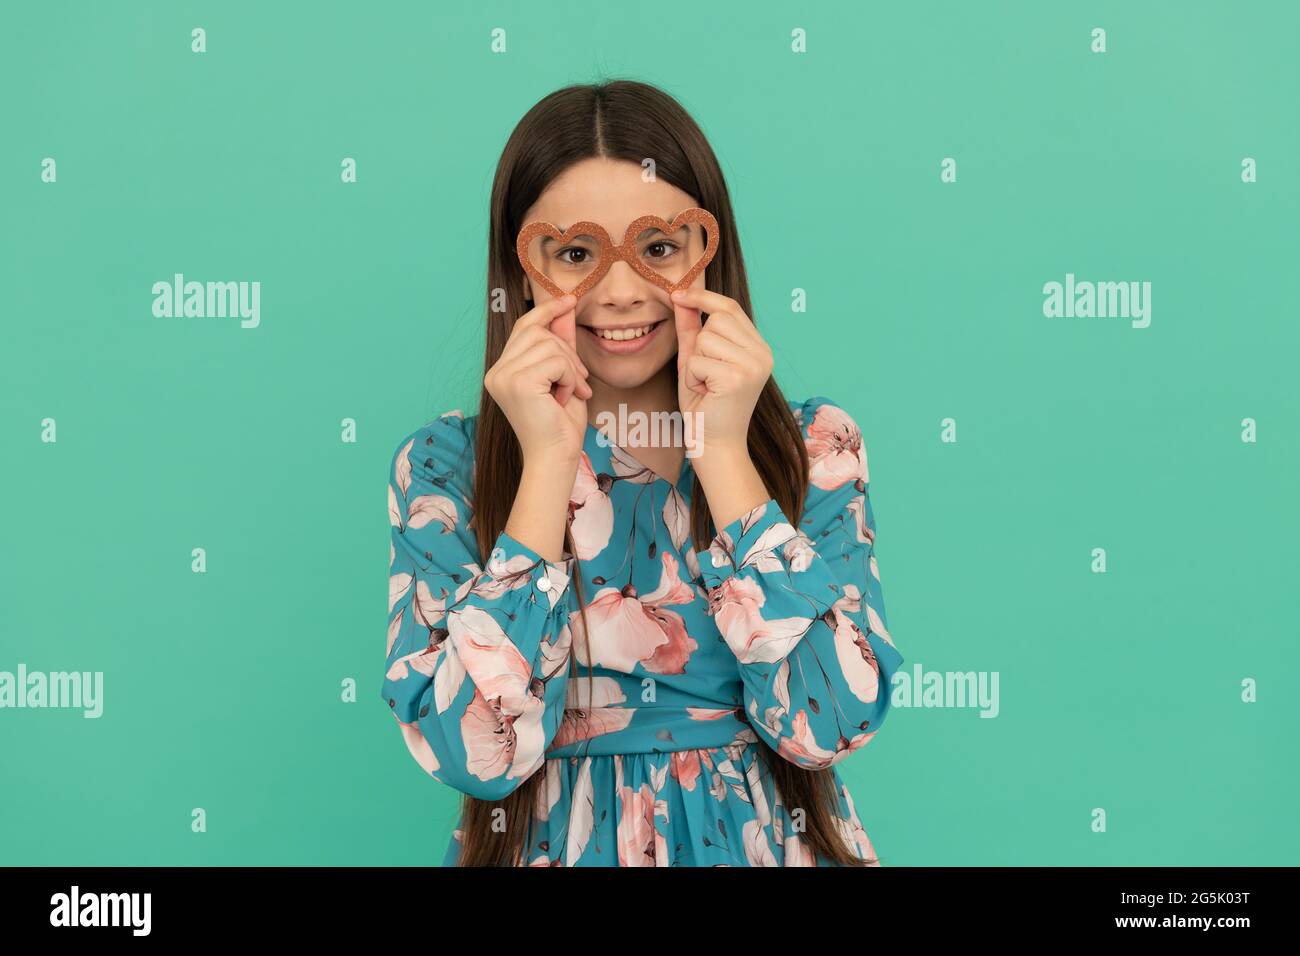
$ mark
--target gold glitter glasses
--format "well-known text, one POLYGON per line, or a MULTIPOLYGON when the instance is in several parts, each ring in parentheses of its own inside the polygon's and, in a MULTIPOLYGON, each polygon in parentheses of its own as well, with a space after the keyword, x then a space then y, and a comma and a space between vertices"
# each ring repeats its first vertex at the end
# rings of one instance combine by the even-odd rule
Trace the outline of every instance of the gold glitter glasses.
POLYGON ((617 260, 625 261, 642 276, 669 293, 688 286, 700 275, 716 253, 720 237, 715 216, 696 206, 678 213, 670 222, 656 215, 643 215, 629 224, 621 244, 614 244, 605 229, 595 222, 580 221, 563 230, 548 222, 529 222, 518 232, 516 253, 527 275, 556 298, 568 293, 580 297, 596 285, 617 260))

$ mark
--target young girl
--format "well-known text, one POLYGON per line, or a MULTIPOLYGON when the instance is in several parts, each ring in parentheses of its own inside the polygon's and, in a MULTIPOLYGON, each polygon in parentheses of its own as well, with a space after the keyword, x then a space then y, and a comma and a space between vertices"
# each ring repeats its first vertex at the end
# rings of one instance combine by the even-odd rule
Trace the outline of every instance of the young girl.
MULTIPOLYGON (((387 668, 382 691, 412 754, 426 772, 466 795, 444 865, 609 866, 861 866, 879 862, 835 765, 875 736, 888 710, 892 676, 902 660, 888 633, 874 548, 875 528, 862 435, 848 412, 824 398, 787 402, 771 377, 772 353, 751 319, 746 276, 726 184, 706 137, 679 104, 654 86, 619 81, 561 89, 536 104, 516 127, 499 162, 491 196, 485 377, 477 416, 450 411, 403 438, 393 457, 388 495, 392 530, 387 668), (598 223, 617 245, 635 219, 652 213, 666 220, 697 206, 716 217, 721 246, 705 271, 672 297, 622 258, 578 297, 554 297, 521 266, 515 240, 525 223, 598 223), (694 445, 616 444, 603 422, 653 418, 679 412, 694 445)), ((662 275, 682 274, 703 249, 693 231, 688 242, 660 234, 634 251, 662 275)), ((556 272, 590 270, 599 249, 579 245, 547 252, 556 272)))

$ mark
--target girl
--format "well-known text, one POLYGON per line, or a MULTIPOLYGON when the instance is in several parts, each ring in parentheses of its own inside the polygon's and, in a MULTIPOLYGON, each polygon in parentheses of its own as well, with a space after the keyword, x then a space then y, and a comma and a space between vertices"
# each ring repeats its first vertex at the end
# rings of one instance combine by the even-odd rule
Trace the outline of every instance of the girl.
MULTIPOLYGON (((704 134, 674 99, 645 83, 620 81, 558 90, 535 105, 514 129, 499 163, 491 195, 485 371, 477 416, 450 411, 402 439, 390 469, 391 562, 387 668, 382 690, 412 754, 426 772, 466 795, 444 865, 579 866, 855 866, 879 864, 835 764, 871 740, 888 712, 890 679, 902 660, 888 633, 876 560, 866 454, 859 429, 847 412, 823 397, 788 403, 771 377, 773 354, 752 322, 745 271, 726 183, 704 134), (514 243, 524 224, 596 222, 617 242, 634 220, 649 213, 669 220, 695 206, 714 214, 722 242, 707 269, 673 297, 622 258, 579 296, 554 297, 521 266, 514 243), (693 451, 649 442, 619 444, 597 423, 674 413, 696 423, 693 451)), ((690 230, 639 242, 633 252, 662 275, 681 275, 702 249, 690 230)), ((601 249, 577 243, 545 254, 556 275, 589 273, 601 249)))

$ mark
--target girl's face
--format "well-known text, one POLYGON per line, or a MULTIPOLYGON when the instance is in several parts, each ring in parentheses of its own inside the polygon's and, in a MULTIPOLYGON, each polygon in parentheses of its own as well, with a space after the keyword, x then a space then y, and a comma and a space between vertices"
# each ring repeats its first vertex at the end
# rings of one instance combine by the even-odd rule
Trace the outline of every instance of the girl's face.
MULTIPOLYGON (((621 259, 576 303, 576 340, 578 353, 593 378, 614 388, 631 389, 646 383, 674 358, 677 348, 673 306, 665 291, 644 277, 621 259)), ((621 243, 629 223, 645 214, 656 214, 669 222, 680 211, 698 205, 693 197, 662 180, 642 181, 642 166, 628 161, 593 157, 574 164, 548 186, 524 216, 523 222, 546 221, 562 229, 584 219, 601 225, 615 244, 621 243)), ((681 273, 703 253, 702 238, 700 248, 673 250, 671 243, 646 245, 644 261, 665 275, 669 271, 654 264, 666 256, 690 257, 681 273)), ((536 305, 552 298, 550 292, 525 278, 525 289, 536 305)), ((691 285, 703 287, 705 280, 702 273, 691 285)), ((581 253, 566 254, 560 253, 581 260, 581 253)))

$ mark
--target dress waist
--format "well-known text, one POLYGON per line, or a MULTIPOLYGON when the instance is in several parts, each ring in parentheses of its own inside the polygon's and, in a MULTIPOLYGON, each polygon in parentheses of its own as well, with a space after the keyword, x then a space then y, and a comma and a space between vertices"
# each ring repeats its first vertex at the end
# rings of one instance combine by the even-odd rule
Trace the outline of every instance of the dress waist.
POLYGON ((548 759, 578 756, 661 752, 718 748, 734 743, 752 743, 758 739, 740 707, 672 707, 651 705, 639 707, 595 707, 588 709, 566 709, 559 731, 545 755, 548 759))

